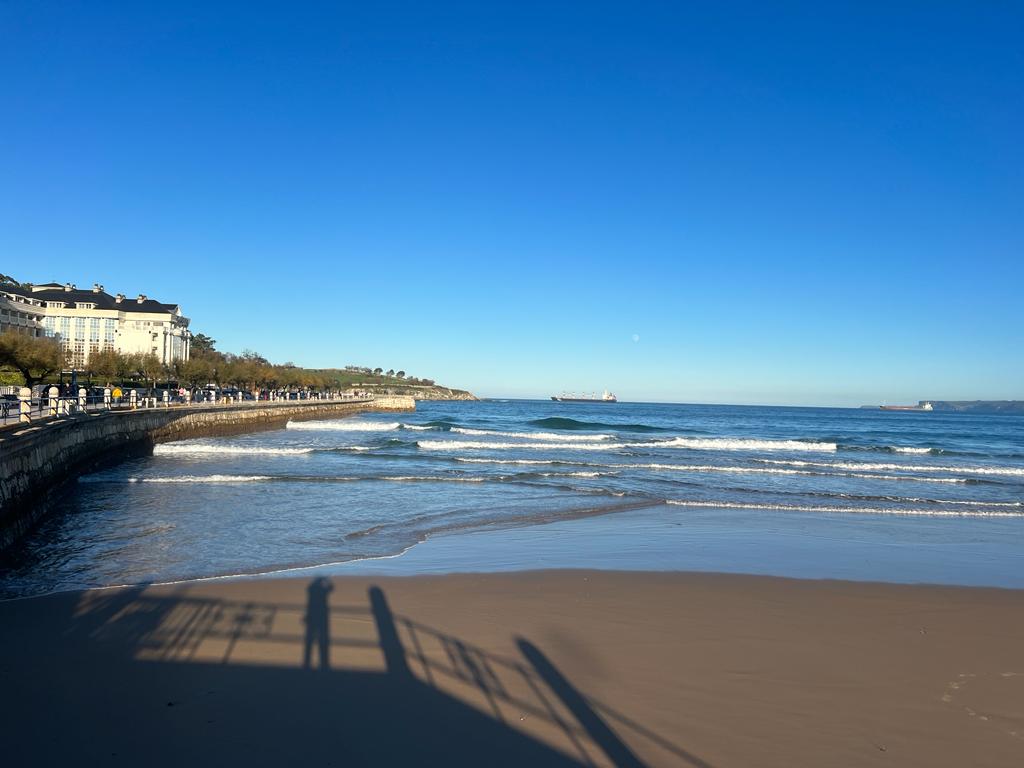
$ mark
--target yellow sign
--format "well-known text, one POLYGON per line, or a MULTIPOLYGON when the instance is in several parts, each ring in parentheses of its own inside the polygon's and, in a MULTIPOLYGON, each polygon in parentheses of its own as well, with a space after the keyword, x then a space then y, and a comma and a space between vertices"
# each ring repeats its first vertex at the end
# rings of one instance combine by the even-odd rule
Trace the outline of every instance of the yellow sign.
POLYGON ((122 396, 122 392, 120 388, 114 388, 111 394, 113 398, 121 398, 122 396))

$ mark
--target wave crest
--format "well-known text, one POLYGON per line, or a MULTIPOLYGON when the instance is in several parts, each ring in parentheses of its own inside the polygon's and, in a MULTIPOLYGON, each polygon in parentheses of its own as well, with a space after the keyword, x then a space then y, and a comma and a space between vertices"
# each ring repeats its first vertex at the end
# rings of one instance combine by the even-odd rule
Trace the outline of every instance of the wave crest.
POLYGON ((402 425, 398 422, 366 422, 339 420, 321 421, 304 421, 300 422, 288 421, 285 429, 303 431, 331 431, 354 432, 389 431, 396 430, 402 425))
POLYGON ((792 512, 868 514, 884 515, 961 518, 965 517, 1010 518, 1024 517, 1024 513, 982 509, 960 510, 881 508, 873 508, 846 506, 789 505, 764 503, 728 502, 711 502, 684 500, 667 500, 667 504, 675 506, 706 508, 761 510, 792 512))
POLYGON ((153 455, 222 455, 226 454, 237 455, 302 455, 312 453, 315 449, 311 447, 295 448, 274 448, 254 446, 229 446, 200 444, 195 445, 176 443, 155 445, 153 455))
POLYGON ((862 462, 818 462, 794 460, 783 460, 761 459, 763 463, 779 464, 791 466, 814 466, 862 471, 897 471, 989 475, 994 476, 1024 476, 1024 467, 990 467, 911 464, 876 463, 862 462))
POLYGON ((529 425, 550 429, 573 430, 595 430, 608 429, 637 432, 657 432, 670 431, 666 428, 643 424, 623 424, 599 422, 590 422, 560 417, 550 417, 529 421, 529 425))

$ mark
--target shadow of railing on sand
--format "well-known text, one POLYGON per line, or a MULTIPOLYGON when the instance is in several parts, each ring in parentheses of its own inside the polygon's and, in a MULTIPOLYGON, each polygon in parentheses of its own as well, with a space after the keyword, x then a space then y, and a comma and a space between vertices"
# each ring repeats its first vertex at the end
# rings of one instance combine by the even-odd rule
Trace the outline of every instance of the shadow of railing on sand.
POLYGON ((646 761, 709 768, 709 763, 580 691, 536 645, 523 638, 515 638, 521 658, 502 656, 392 611, 382 589, 370 587, 367 605, 329 605, 330 582, 320 577, 307 586, 307 604, 242 601, 192 596, 186 588, 171 594, 131 590, 92 594, 81 606, 73 628, 108 650, 127 655, 135 663, 214 665, 229 671, 295 667, 302 692, 314 681, 328 681, 337 688, 315 688, 315 699, 332 692, 331 705, 342 699, 362 718, 363 728, 354 737, 375 744, 374 759, 443 760, 451 764, 513 764, 527 759, 534 765, 608 765, 626 768, 642 767, 646 761), (388 744, 368 736, 378 728, 396 743, 388 744), (315 666, 326 675, 308 675, 315 666), (465 729, 480 734, 475 743, 465 729), (490 755, 478 754, 484 743, 490 755))

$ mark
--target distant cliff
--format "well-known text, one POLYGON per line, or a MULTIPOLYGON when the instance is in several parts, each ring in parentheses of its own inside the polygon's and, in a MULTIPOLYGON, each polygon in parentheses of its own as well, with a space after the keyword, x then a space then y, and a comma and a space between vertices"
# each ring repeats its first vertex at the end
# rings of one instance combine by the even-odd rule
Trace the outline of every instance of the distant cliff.
MULTIPOLYGON (((955 412, 985 414, 1001 414, 1024 415, 1024 401, 1015 401, 1011 400, 993 401, 981 400, 965 401, 920 400, 917 408, 910 409, 917 412, 929 411, 934 412, 955 412), (924 406, 931 405, 930 409, 924 406)), ((875 405, 860 406, 864 409, 878 410, 881 406, 875 405)))
POLYGON ((999 401, 987 401, 983 400, 967 401, 943 401, 931 400, 934 411, 948 411, 990 414, 1024 414, 1024 401, 1013 401, 1009 400, 999 401))
POLYGON ((438 385, 402 384, 397 383, 377 384, 368 384, 354 384, 353 388, 362 391, 367 391, 377 395, 401 395, 410 396, 418 400, 461 401, 475 401, 479 399, 469 391, 454 389, 438 385))

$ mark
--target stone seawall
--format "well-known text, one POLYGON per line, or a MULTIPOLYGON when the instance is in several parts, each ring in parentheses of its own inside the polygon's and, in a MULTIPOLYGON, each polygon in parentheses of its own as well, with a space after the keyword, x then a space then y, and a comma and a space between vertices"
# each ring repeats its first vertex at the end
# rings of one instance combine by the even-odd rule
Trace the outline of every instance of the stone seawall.
POLYGON ((9 547, 46 515, 60 506, 60 491, 81 474, 131 458, 150 453, 155 444, 183 439, 234 434, 281 428, 289 421, 337 418, 368 411, 414 411, 415 403, 412 397, 389 396, 361 402, 327 401, 307 401, 272 403, 249 403, 110 411, 48 420, 18 428, 9 428, 0 432, 0 551, 9 547))

